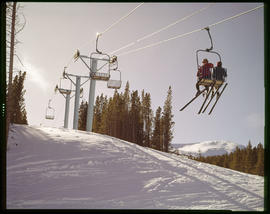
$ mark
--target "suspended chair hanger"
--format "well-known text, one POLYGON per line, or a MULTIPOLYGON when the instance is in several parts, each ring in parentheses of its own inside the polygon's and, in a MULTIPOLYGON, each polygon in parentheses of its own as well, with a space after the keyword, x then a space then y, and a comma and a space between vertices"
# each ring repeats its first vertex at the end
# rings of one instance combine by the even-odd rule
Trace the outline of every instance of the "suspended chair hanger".
POLYGON ((200 67, 199 63, 199 59, 198 55, 199 57, 199 52, 205 52, 214 54, 218 56, 220 62, 221 60, 222 62, 220 54, 218 52, 214 51, 212 51, 213 49, 213 45, 212 38, 211 36, 209 27, 206 27, 205 29, 207 32, 210 40, 211 46, 210 48, 206 48, 205 50, 201 49, 197 50, 196 53, 197 66, 198 68, 200 67))

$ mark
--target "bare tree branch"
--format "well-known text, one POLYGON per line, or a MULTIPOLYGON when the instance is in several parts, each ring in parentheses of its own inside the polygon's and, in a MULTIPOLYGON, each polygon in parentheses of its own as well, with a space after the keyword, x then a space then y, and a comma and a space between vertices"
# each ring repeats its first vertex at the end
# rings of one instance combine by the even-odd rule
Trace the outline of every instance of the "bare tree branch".
POLYGON ((22 42, 16 39, 15 44, 14 42, 15 47, 17 44, 22 44, 22 42))
POLYGON ((24 14, 21 15, 24 17, 24 21, 23 25, 19 30, 15 32, 15 35, 22 31, 24 28, 26 24, 26 20, 24 14))
POLYGON ((14 54, 17 58, 21 65, 24 67, 24 66, 20 58, 17 54, 14 54))

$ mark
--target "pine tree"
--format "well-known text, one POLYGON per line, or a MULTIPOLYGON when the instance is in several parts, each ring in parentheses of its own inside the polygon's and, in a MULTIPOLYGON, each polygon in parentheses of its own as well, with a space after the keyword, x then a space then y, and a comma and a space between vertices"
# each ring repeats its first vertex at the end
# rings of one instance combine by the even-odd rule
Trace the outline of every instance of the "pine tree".
POLYGON ((124 110, 124 104, 122 98, 119 93, 115 90, 113 98, 111 104, 111 116, 110 114, 111 120, 111 126, 112 136, 119 138, 121 138, 122 130, 122 113, 124 110))
POLYGON ((244 160, 244 172, 249 173, 252 171, 252 167, 254 166, 254 163, 252 155, 252 148, 251 141, 249 140, 248 144, 245 150, 244 157, 243 156, 244 160))
POLYGON ((172 109, 172 90, 170 85, 168 91, 167 96, 163 109, 162 115, 163 131, 163 137, 164 137, 163 141, 164 147, 164 151, 167 152, 169 151, 169 147, 171 142, 173 138, 173 134, 172 130, 174 123, 172 119, 173 118, 172 109))
POLYGON ((85 103, 82 101, 79 108, 79 114, 78 125, 78 129, 84 131, 86 130, 87 114, 88 103, 86 101, 85 103))
POLYGON ((224 158, 223 167, 228 168, 229 168, 229 155, 226 153, 224 156, 224 158))
POLYGON ((156 111, 155 117, 154 120, 154 129, 153 134, 151 140, 152 148, 159 150, 161 150, 161 141, 160 143, 161 135, 161 111, 162 111, 161 107, 158 107, 156 111))
POLYGON ((12 106, 10 114, 10 121, 11 123, 24 124, 28 124, 27 119, 27 115, 25 107, 24 98, 26 91, 24 88, 24 83, 26 76, 26 72, 23 72, 22 74, 21 70, 18 75, 16 75, 14 79, 11 88, 12 86, 12 97, 17 99, 12 99, 11 102, 11 106, 12 106))
POLYGON ((108 122, 108 101, 107 96, 105 96, 102 102, 102 106, 101 121, 99 133, 104 134, 108 134, 109 132, 108 125, 109 127, 108 122))
POLYGON ((124 139, 126 133, 125 132, 126 128, 125 124, 126 112, 126 105, 124 95, 121 93, 119 96, 118 109, 119 107, 118 118, 118 136, 120 139, 124 139))
POLYGON ((113 128, 113 121, 114 123, 113 118, 113 98, 110 97, 108 102, 106 119, 107 120, 106 122, 105 120, 107 129, 106 134, 112 136, 113 136, 113 131, 112 126, 113 128))
POLYGON ((123 117, 123 130, 124 128, 123 134, 122 136, 124 140, 130 141, 131 139, 131 121, 129 116, 129 112, 131 107, 130 96, 129 82, 127 81, 124 94, 123 95, 124 104, 123 117))
POLYGON ((131 107, 130 111, 131 129, 131 142, 133 142, 139 145, 143 145, 143 125, 141 109, 141 104, 140 99, 138 95, 138 91, 137 90, 131 93, 131 107))
POLYGON ((101 122, 102 112, 102 105, 104 98, 102 93, 101 96, 98 96, 97 95, 96 100, 94 108, 93 126, 93 132, 99 133, 100 131, 101 122))
POLYGON ((123 96, 124 96, 125 105, 127 105, 125 107, 127 111, 129 111, 131 106, 130 99, 130 91, 129 86, 130 88, 128 80, 125 87, 125 91, 123 96))
POLYGON ((152 122, 153 118, 151 106, 151 98, 149 93, 144 94, 144 90, 143 89, 142 96, 142 113, 144 128, 144 135, 143 133, 144 138, 144 142, 143 144, 147 147, 151 147, 150 143, 151 143, 150 139, 152 130, 152 122))
POLYGON ((241 161, 240 152, 240 148, 237 146, 235 150, 232 155, 232 160, 230 164, 230 168, 236 170, 240 171, 241 169, 241 161))
POLYGON ((255 166, 256 175, 257 174, 261 176, 264 176, 264 149, 262 144, 260 142, 257 146, 258 155, 257 162, 255 166))

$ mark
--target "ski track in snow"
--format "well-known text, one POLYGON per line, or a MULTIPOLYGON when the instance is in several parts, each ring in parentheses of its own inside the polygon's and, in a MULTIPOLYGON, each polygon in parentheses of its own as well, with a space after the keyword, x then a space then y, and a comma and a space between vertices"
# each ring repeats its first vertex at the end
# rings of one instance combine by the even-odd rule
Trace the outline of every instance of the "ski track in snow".
POLYGON ((44 127, 34 127, 19 125, 15 125, 12 129, 9 139, 7 157, 7 208, 22 209, 26 208, 49 209, 217 209, 240 210, 263 210, 264 204, 264 178, 259 176, 251 175, 191 160, 185 157, 161 152, 149 148, 141 147, 135 144, 107 136, 79 131, 44 127))

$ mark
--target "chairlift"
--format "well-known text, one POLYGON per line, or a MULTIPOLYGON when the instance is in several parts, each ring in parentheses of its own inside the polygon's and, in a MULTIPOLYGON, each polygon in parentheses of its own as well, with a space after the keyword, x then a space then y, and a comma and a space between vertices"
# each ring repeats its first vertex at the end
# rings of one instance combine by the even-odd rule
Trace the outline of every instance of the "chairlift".
POLYGON ((96 71, 90 71, 90 77, 95 80, 97 80, 108 81, 110 77, 110 61, 111 59, 109 55, 98 50, 97 46, 98 44, 98 39, 101 34, 99 34, 97 35, 96 44, 96 52, 93 52, 90 56, 90 68, 92 68, 92 64, 94 60, 96 64, 97 62, 97 67, 96 71), (98 62, 102 62, 102 65, 100 66, 99 67, 98 62))
POLYGON ((120 70, 114 70, 114 72, 118 72, 117 71, 119 72, 119 79, 115 80, 110 79, 109 81, 108 79, 107 86, 109 88, 116 89, 120 89, 121 87, 122 82, 121 79, 121 72, 120 70))
POLYGON ((54 107, 53 109, 50 105, 51 100, 50 99, 48 105, 46 109, 45 118, 50 120, 54 120, 55 116, 55 112, 54 107))
MULTIPOLYGON (((199 80, 198 78, 198 82, 199 86, 205 86, 205 89, 196 94, 196 96, 191 99, 185 106, 180 109, 180 111, 184 110, 186 107, 198 97, 205 92, 206 92, 206 96, 202 105, 198 113, 198 114, 203 113, 204 113, 211 102, 216 95, 216 100, 213 105, 209 113, 210 115, 226 87, 228 83, 226 83, 223 87, 224 82, 226 82, 226 78, 213 78, 213 73, 218 70, 214 70, 219 68, 215 67, 212 69, 210 69, 211 74, 210 77, 201 79, 199 80), (210 96, 210 98, 210 99, 204 109, 204 106, 209 96, 210 96), (221 92, 219 92, 219 89, 221 89, 221 92), (211 93, 212 93, 211 97, 210 95, 211 93), (210 90, 207 89, 211 88, 210 89, 210 90), (216 89, 215 91, 213 90, 216 89)), ((211 47, 204 50, 200 49, 196 51, 197 68, 199 69, 200 68, 199 61, 199 53, 201 52, 205 52, 213 54, 218 56, 219 60, 219 62, 222 62, 220 54, 218 52, 211 50, 213 49, 213 45, 212 38, 210 32, 209 27, 204 28, 208 33, 209 39, 210 37, 211 47)), ((222 67, 223 71, 223 73, 227 75, 227 69, 222 67)))
POLYGON ((64 70, 63 76, 64 77, 60 78, 59 87, 57 84, 55 90, 55 91, 57 90, 62 94, 70 94, 71 92, 72 86, 72 82, 68 79, 67 79, 65 75, 65 71, 64 70), (68 85, 67 86, 67 81, 70 84, 68 85))
MULTIPOLYGON (((204 50, 202 49, 197 50, 196 53, 197 68, 199 69, 200 68, 199 61, 199 53, 201 52, 205 52, 210 53, 214 55, 218 56, 219 61, 222 62, 221 57, 219 53, 215 51, 213 51, 213 45, 212 38, 211 36, 209 27, 206 27, 205 29, 208 33, 211 45, 211 47, 204 50)), ((213 70, 214 69, 210 68, 211 76, 209 78, 201 79, 199 83, 199 85, 205 86, 209 87, 210 86, 214 83, 214 87, 216 88, 221 86, 226 80, 225 78, 222 82, 222 80, 213 79, 213 70), (215 80, 215 84, 214 82, 215 80)), ((225 70, 227 69, 225 68, 224 68, 225 70)))

